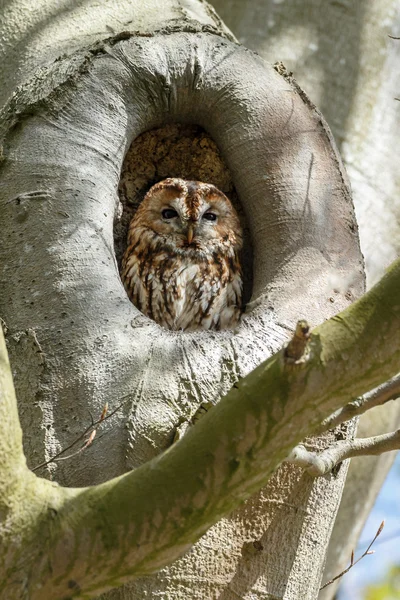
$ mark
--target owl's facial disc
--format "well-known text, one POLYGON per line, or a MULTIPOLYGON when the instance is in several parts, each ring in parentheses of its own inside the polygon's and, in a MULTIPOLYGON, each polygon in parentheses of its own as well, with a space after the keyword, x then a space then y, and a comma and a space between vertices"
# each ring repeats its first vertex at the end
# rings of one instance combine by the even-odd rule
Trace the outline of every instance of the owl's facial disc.
POLYGON ((199 214, 193 215, 188 219, 182 221, 183 232, 185 236, 185 245, 201 248, 205 248, 216 235, 215 227, 219 217, 216 210, 211 211, 209 206, 206 203, 199 214))
POLYGON ((241 245, 241 228, 235 211, 227 197, 215 187, 210 184, 171 178, 163 181, 153 186, 145 198, 138 212, 137 223, 142 222, 156 234, 163 238, 163 243, 168 245, 171 250, 175 248, 193 255, 193 253, 203 255, 212 253, 223 244, 225 252, 228 247, 238 249, 241 245))
POLYGON ((169 197, 166 205, 160 207, 160 213, 162 225, 169 234, 173 236, 177 235, 181 241, 182 247, 193 246, 197 246, 208 239, 215 236, 210 234, 216 223, 218 218, 218 212, 216 208, 211 210, 210 204, 203 200, 198 205, 193 205, 178 195, 175 197, 169 197))

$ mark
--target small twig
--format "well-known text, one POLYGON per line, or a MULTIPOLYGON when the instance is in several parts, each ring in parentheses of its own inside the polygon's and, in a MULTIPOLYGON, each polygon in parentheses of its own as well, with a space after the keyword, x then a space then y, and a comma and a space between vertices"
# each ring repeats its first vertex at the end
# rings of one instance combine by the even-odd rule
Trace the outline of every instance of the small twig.
POLYGON ((391 39, 396 40, 400 40, 400 37, 393 36, 389 34, 388 33, 388 37, 391 39))
POLYGON ((80 453, 91 445, 96 435, 97 429, 93 429, 93 430, 83 446, 82 446, 76 451, 66 456, 55 457, 52 462, 58 462, 69 459, 75 456, 80 453))
POLYGON ((317 435, 335 427, 340 424, 364 413, 374 407, 382 405, 389 401, 394 400, 400 396, 400 373, 391 379, 349 403, 334 413, 322 422, 315 435, 317 435))
MULTIPOLYGON (((376 543, 378 546, 382 544, 384 544, 393 540, 394 539, 399 539, 400 537, 400 530, 398 529, 396 530, 391 532, 391 534, 387 534, 384 539, 382 539, 376 543)), ((358 547, 363 547, 367 542, 363 540, 362 540, 358 542, 358 547)))
POLYGON ((109 419, 121 408, 125 401, 125 400, 119 404, 111 413, 107 414, 108 410, 108 403, 106 403, 98 420, 94 422, 91 414, 92 423, 70 444, 65 448, 60 451, 51 458, 32 468, 33 473, 34 472, 54 462, 57 462, 71 458, 84 450, 91 445, 96 435, 98 429, 102 423, 109 419), (62 456, 84 438, 90 431, 90 434, 81 447, 73 453, 66 456, 62 456))
POLYGON ((366 551, 354 562, 354 549, 352 552, 349 566, 339 574, 330 580, 320 587, 320 591, 327 587, 347 573, 359 562, 366 556, 374 554, 375 552, 370 550, 372 546, 378 537, 381 533, 385 525, 385 521, 382 521, 373 539, 369 545, 366 551))
POLYGON ((79 454, 86 448, 86 444, 84 445, 74 452, 65 456, 54 457, 52 461, 50 462, 59 462, 70 459, 71 458, 79 454))

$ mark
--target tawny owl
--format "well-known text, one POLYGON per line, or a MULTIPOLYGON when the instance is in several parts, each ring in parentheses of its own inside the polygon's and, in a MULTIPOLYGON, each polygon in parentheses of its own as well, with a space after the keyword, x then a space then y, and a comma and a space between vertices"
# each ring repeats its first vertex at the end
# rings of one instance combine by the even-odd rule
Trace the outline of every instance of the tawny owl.
POLYGON ((168 329, 176 330, 221 329, 236 326, 240 316, 242 284, 240 264, 238 254, 242 244, 242 232, 237 214, 227 197, 213 185, 175 178, 169 178, 154 185, 147 194, 130 223, 128 237, 128 246, 123 257, 121 276, 130 299, 143 313, 168 329))

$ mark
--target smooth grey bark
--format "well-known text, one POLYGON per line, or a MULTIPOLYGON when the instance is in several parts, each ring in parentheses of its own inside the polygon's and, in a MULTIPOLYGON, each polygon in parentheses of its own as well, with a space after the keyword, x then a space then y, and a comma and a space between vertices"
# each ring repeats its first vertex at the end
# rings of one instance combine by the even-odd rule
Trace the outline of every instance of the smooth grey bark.
MULTIPOLYGON (((400 130, 400 103, 395 100, 400 90, 399 62, 400 42, 387 36, 399 36, 399 4, 394 0, 363 0, 359 2, 310 0, 306 3, 295 0, 280 2, 269 0, 212 0, 213 6, 242 43, 255 50, 269 62, 282 61, 324 113, 340 149, 350 179, 360 232, 361 246, 366 262, 367 280, 370 285, 380 277, 388 263, 400 253, 399 206, 400 181, 397 156, 400 130)), ((352 550, 356 547, 359 534, 394 458, 394 453, 352 461, 338 517, 332 537, 324 580, 328 580, 347 567, 352 550)), ((364 437, 384 433, 399 426, 400 418, 397 402, 362 416, 357 435, 364 437)), ((331 600, 340 581, 321 592, 321 600, 331 600)))
MULTIPOLYGON (((300 315, 314 324, 340 310, 363 291, 361 255, 346 176, 322 116, 300 91, 251 53, 220 35, 224 30, 203 3, 166 3, 172 22, 158 13, 154 29, 164 20, 163 30, 154 34, 152 19, 139 25, 145 35, 125 35, 86 48, 87 35, 65 42, 66 57, 44 66, 50 48, 34 44, 42 37, 28 34, 29 73, 19 66, 21 87, 11 96, 0 123, 4 132, 1 199, 3 223, 0 244, 2 270, 0 310, 8 330, 7 341, 19 399, 26 451, 31 466, 47 458, 80 434, 92 415, 99 415, 106 401, 112 409, 122 403, 119 419, 108 423, 106 434, 90 452, 47 472, 64 485, 88 485, 102 481, 143 463, 168 446, 181 416, 191 417, 201 401, 215 402, 235 382, 281 346, 300 315), (129 303, 120 281, 113 251, 113 222, 118 213, 117 185, 124 155, 134 138, 151 127, 173 121, 202 124, 217 143, 232 174, 253 238, 255 260, 253 296, 240 326, 235 332, 185 334, 168 332, 146 319, 129 303)), ((346 471, 315 482, 295 468, 284 467, 265 490, 228 519, 223 519, 184 557, 169 568, 115 593, 111 597, 222 598, 316 598, 324 556, 346 471)), ((95 6, 87 5, 79 23, 92 37, 95 6)), ((72 33, 81 4, 70 2, 64 16, 72 33)), ((132 24, 125 13, 128 29, 137 30, 132 2, 132 24)), ((4 54, 12 65, 16 56, 7 47, 4 54)), ((37 3, 45 11, 58 5, 37 3)))
POLYGON ((273 0, 213 0, 212 4, 242 44, 256 51, 268 62, 282 61, 322 111, 332 130, 350 178, 360 231, 361 245, 366 260, 367 280, 370 286, 379 279, 387 266, 400 253, 399 206, 398 198, 400 182, 396 151, 400 132, 400 103, 394 98, 399 97, 400 82, 399 73, 400 43, 388 36, 399 36, 400 8, 397 0, 361 0, 357 2, 346 0, 310 0, 306 3, 296 0, 277 1, 273 0))

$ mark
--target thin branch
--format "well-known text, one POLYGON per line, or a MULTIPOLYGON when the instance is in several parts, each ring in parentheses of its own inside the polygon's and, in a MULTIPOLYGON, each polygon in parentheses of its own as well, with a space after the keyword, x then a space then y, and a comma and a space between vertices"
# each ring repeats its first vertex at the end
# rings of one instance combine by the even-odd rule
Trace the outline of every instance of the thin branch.
POLYGON ((108 403, 104 405, 101 415, 97 421, 93 421, 92 415, 90 415, 92 422, 73 442, 49 459, 30 469, 34 472, 52 463, 66 460, 75 456, 91 445, 98 429, 102 423, 109 419, 121 408, 125 401, 125 398, 111 413, 107 414, 108 410, 108 403), (83 445, 76 451, 66 456, 62 456, 84 438, 90 431, 90 434, 83 445))
POLYGON ((374 407, 382 405, 389 401, 397 399, 400 395, 400 373, 394 377, 376 388, 359 397, 334 413, 322 422, 317 433, 322 433, 327 430, 335 427, 340 424, 364 413, 374 407))
MULTIPOLYGON (((382 544, 384 544, 391 541, 395 539, 399 539, 400 537, 400 530, 398 529, 397 529, 388 534, 382 539, 377 542, 378 546, 382 544)), ((358 542, 358 547, 364 547, 367 542, 363 540, 362 540, 358 542)))
POLYGON ((301 444, 295 447, 288 456, 287 461, 305 468, 311 475, 318 476, 322 476, 330 472, 337 465, 344 460, 358 456, 379 455, 386 452, 400 449, 400 429, 393 432, 368 438, 360 438, 353 440, 342 440, 336 443, 319 453, 310 452, 301 444))
POLYGON ((370 550, 372 546, 382 531, 386 521, 382 521, 379 527, 375 536, 369 545, 366 551, 354 562, 354 549, 352 552, 349 566, 339 574, 330 580, 320 587, 320 591, 327 587, 347 573, 359 562, 366 556, 373 554, 375 552, 370 550))

